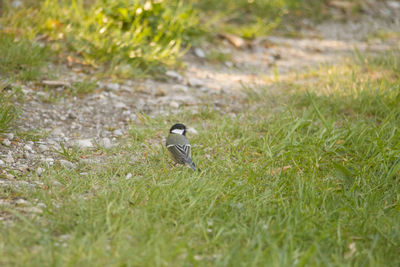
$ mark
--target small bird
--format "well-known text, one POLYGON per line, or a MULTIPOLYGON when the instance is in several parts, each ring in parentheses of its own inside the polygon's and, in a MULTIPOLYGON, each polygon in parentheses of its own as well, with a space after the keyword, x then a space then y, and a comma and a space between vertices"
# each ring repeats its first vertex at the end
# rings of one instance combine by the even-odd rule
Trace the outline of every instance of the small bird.
POLYGON ((186 137, 186 126, 180 123, 178 123, 173 125, 170 129, 169 134, 166 141, 166 146, 172 157, 175 162, 181 164, 187 164, 192 170, 196 170, 200 171, 200 169, 196 167, 195 163, 191 160, 191 146, 189 141, 186 137))

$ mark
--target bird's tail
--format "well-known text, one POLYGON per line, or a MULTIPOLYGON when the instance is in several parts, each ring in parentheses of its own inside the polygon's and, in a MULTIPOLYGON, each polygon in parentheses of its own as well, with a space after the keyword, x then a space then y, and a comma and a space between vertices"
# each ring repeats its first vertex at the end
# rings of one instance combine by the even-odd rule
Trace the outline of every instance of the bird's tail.
POLYGON ((198 170, 196 171, 200 172, 201 171, 191 159, 189 158, 188 162, 187 163, 188 166, 194 171, 198 170))

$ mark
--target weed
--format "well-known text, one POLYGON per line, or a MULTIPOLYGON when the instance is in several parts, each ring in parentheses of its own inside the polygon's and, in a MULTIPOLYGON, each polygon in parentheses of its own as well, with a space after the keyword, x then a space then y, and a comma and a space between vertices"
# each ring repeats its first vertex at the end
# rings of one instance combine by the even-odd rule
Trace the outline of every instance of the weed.
POLYGON ((42 69, 45 65, 47 60, 49 59, 50 53, 46 47, 41 47, 40 45, 26 39, 6 34, 2 34, 1 33, 0 44, 0 75, 10 77, 14 77, 23 80, 32 80, 36 79, 42 75, 42 69))
POLYGON ((206 56, 207 60, 211 61, 212 62, 217 62, 221 63, 228 61, 232 61, 232 55, 231 53, 227 53, 216 50, 210 50, 212 51, 208 52, 206 56))
POLYGON ((21 96, 22 94, 19 88, 11 88, 8 84, 8 82, 4 82, 0 81, 0 133, 6 132, 11 126, 14 120, 18 117, 20 110, 19 105, 22 105, 21 96))

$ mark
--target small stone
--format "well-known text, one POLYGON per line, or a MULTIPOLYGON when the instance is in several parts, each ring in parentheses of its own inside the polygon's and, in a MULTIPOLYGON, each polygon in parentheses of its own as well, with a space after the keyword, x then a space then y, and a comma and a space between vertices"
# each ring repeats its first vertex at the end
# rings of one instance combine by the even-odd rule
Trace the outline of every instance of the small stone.
POLYGON ((118 83, 109 83, 105 85, 106 90, 112 91, 116 91, 119 90, 120 87, 118 83))
POLYGON ((40 144, 39 147, 38 146, 40 152, 45 152, 49 150, 49 149, 46 145, 42 144, 40 144))
POLYGON ((134 121, 137 119, 137 115, 135 114, 130 114, 130 118, 133 122, 134 121))
POLYGON ((13 133, 10 133, 6 134, 7 139, 12 140, 13 140, 14 136, 14 134, 13 133))
POLYGON ((5 166, 5 162, 4 161, 0 159, 0 166, 5 166))
POLYGON ((30 213, 41 213, 43 212, 42 209, 35 207, 31 207, 27 208, 24 208, 23 211, 30 213))
POLYGON ((166 94, 165 90, 163 88, 159 87, 158 87, 156 92, 155 95, 157 97, 165 96, 166 94))
POLYGON ((127 109, 128 108, 126 104, 122 102, 116 102, 114 106, 118 109, 127 109))
POLYGON ((22 171, 20 172, 25 172, 29 171, 29 166, 25 164, 21 164, 23 165, 18 166, 18 170, 22 171))
POLYGON ((189 89, 187 86, 178 84, 176 86, 175 84, 172 88, 175 90, 181 91, 183 92, 187 92, 189 89))
POLYGON ((30 151, 31 152, 32 151, 32 147, 27 144, 24 146, 24 150, 30 151))
POLYGON ((10 164, 14 163, 14 159, 11 154, 7 154, 6 158, 5 156, 5 161, 6 163, 10 164))
POLYGON ((233 67, 233 63, 230 61, 226 61, 224 62, 225 66, 227 66, 228 68, 232 68, 233 67))
POLYGON ((61 165, 69 169, 71 169, 75 168, 75 166, 72 162, 65 160, 62 159, 59 161, 61 165))
POLYGON ((394 1, 388 1, 387 4, 390 8, 392 8, 396 9, 400 8, 400 2, 394 1))
POLYGON ((17 199, 19 200, 15 201, 15 204, 22 206, 30 205, 29 204, 29 202, 24 199, 17 199))
POLYGON ((202 260, 203 257, 199 255, 194 255, 194 260, 198 261, 202 260))
POLYGON ((122 85, 120 89, 122 90, 120 91, 131 92, 132 91, 132 87, 127 85, 122 85))
POLYGON ((63 134, 63 129, 60 127, 56 127, 58 128, 55 128, 52 132, 53 135, 58 136, 65 136, 64 132, 63 134))
POLYGON ((182 81, 183 79, 183 77, 178 73, 174 71, 170 70, 166 72, 166 75, 169 77, 174 79, 178 81, 182 81))
POLYGON ((127 180, 131 179, 132 175, 132 173, 128 173, 126 176, 126 180, 127 180))
POLYGON ((35 160, 36 156, 32 154, 31 154, 27 151, 25 151, 23 155, 24 159, 31 160, 35 160))
POLYGON ((175 108, 179 108, 180 104, 179 103, 175 101, 171 101, 169 104, 170 107, 175 108))
POLYGON ((6 139, 5 138, 2 142, 2 144, 6 146, 10 146, 11 144, 10 140, 6 139))
POLYGON ((26 143, 30 146, 33 146, 34 144, 34 142, 33 141, 29 141, 26 143))
POLYGON ((107 149, 110 149, 112 146, 112 144, 109 138, 102 138, 100 142, 100 145, 107 149))
POLYGON ((117 129, 113 131, 113 135, 118 136, 122 136, 123 134, 123 132, 119 129, 117 129))
POLYGON ((6 173, 5 175, 6 179, 7 179, 11 180, 15 178, 15 176, 9 173, 6 173))
POLYGON ((69 112, 67 117, 70 119, 75 119, 78 117, 71 111, 69 112))
POLYGON ((45 158, 44 161, 46 163, 49 165, 53 165, 54 163, 54 159, 52 158, 45 158))
POLYGON ((201 58, 205 58, 206 56, 205 52, 200 48, 196 48, 194 49, 194 53, 197 57, 201 58))
POLYGON ((46 204, 42 203, 38 203, 36 206, 39 208, 46 208, 47 207, 46 204))
POLYGON ((56 181, 53 182, 53 186, 63 186, 61 182, 60 184, 60 182, 56 180, 56 181))
POLYGON ((76 140, 75 144, 80 148, 89 148, 93 147, 93 143, 92 143, 91 139, 79 139, 81 140, 76 140))
POLYGON ((71 239, 73 237, 69 234, 67 234, 59 236, 60 241, 67 241, 71 239))
POLYGON ((39 167, 40 168, 37 168, 36 172, 39 177, 41 177, 43 173, 43 169, 39 167))
POLYGON ((188 83, 189 86, 194 87, 200 87, 204 86, 204 82, 202 80, 195 78, 191 77, 193 78, 189 78, 188 83))
POLYGON ((11 2, 11 6, 14 8, 19 8, 23 6, 23 5, 22 1, 16 0, 11 2))

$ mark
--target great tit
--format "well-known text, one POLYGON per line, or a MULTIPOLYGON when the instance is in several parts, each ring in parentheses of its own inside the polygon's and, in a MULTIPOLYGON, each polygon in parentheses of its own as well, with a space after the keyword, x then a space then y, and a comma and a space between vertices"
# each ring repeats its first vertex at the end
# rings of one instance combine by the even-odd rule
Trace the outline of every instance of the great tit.
POLYGON ((195 163, 191 160, 191 146, 189 141, 186 136, 186 126, 180 123, 178 123, 173 125, 170 129, 169 134, 166 140, 166 146, 171 155, 172 159, 179 164, 185 164, 189 166, 192 170, 196 170, 200 171, 200 169, 196 167, 195 163))

